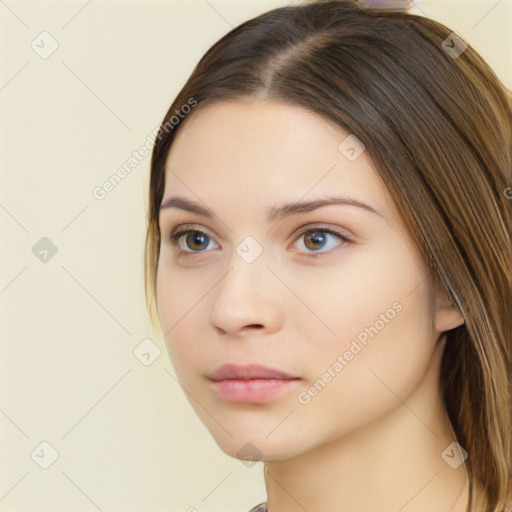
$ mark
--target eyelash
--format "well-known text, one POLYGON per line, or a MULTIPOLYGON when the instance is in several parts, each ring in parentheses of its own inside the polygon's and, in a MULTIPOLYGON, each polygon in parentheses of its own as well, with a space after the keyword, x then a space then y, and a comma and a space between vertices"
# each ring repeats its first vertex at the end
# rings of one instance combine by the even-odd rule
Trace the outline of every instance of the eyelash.
MULTIPOLYGON (((309 232, 322 233, 328 233, 341 239, 346 244, 353 243, 353 240, 346 235, 340 233, 340 232, 327 228, 313 226, 308 228, 298 235, 297 239, 309 232)), ((180 238, 189 233, 198 233, 205 236, 210 239, 214 239, 206 233, 198 229, 180 229, 177 227, 172 230, 168 236, 168 238, 174 246, 177 246, 180 238)), ((314 259, 323 255, 327 255, 330 253, 315 252, 317 253, 305 253, 305 257, 309 259, 314 259)), ((181 253, 188 257, 210 251, 181 251, 181 253)))

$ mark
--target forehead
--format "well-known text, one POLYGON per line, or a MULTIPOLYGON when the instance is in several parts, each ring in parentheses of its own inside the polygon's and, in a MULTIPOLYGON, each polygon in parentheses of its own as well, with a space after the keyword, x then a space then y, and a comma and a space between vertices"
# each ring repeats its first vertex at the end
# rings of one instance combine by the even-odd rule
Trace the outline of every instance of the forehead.
POLYGON ((214 209, 216 205, 227 204, 252 206, 335 194, 349 196, 370 203, 380 212, 393 209, 386 189, 367 152, 363 151, 354 161, 346 158, 344 142, 351 133, 314 113, 299 107, 273 102, 251 103, 225 102, 208 106, 196 113, 192 112, 176 136, 166 161, 166 181, 164 197, 180 194, 194 200, 201 199, 214 209))

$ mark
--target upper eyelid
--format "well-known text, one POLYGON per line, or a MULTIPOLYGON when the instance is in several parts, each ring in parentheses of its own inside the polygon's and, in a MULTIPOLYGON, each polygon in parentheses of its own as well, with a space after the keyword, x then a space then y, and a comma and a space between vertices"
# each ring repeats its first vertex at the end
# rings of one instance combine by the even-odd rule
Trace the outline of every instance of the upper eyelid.
POLYGON ((171 228, 166 231, 166 238, 170 238, 170 236, 176 234, 180 233, 181 234, 186 234, 182 232, 193 231, 197 231, 202 232, 212 239, 216 241, 217 236, 211 234, 210 230, 198 224, 188 223, 181 223, 183 224, 178 224, 174 227, 171 228))

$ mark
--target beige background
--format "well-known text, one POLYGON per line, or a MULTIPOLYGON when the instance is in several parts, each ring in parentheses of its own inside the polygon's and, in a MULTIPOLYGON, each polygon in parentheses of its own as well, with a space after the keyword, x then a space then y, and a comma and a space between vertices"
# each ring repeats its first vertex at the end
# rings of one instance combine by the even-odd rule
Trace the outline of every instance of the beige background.
MULTIPOLYGON (((4 1, 0 2, 1 43, 0 47, 1 163, 0 215, 1 234, 0 299, 1 364, 0 423, 1 440, 0 511, 96 511, 245 512, 265 498, 261 463, 250 466, 224 455, 194 414, 174 376, 162 339, 153 332, 144 306, 142 275, 149 160, 148 155, 101 201, 92 194, 147 141, 202 54, 233 26, 265 11, 291 2, 270 0, 120 1, 4 1), (148 367, 135 356, 134 350, 146 338, 150 356, 148 367), (52 37, 60 46, 46 59, 39 55, 51 49, 52 37), (39 241, 45 236, 58 251, 52 255, 48 240, 39 241), (59 457, 52 463, 53 449, 59 457)), ((511 0, 445 1, 418 0, 412 12, 437 19, 456 31, 484 56, 508 87, 512 87, 511 0)))

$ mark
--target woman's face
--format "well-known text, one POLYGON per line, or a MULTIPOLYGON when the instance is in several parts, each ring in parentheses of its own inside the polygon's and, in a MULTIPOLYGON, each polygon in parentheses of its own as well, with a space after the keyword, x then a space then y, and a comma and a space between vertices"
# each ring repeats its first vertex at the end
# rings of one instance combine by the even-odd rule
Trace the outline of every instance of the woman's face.
POLYGON ((455 326, 453 318, 440 311, 429 294, 427 272, 380 177, 357 139, 313 113, 297 107, 270 102, 261 104, 223 103, 210 106, 189 119, 180 130, 168 156, 163 203, 177 195, 212 213, 208 216, 173 206, 160 209, 161 244, 157 275, 157 307, 170 358, 189 401, 222 450, 234 457, 268 461, 290 458, 367 426, 394 408, 415 390, 424 378, 440 332, 455 326), (208 377, 225 362, 240 365, 259 364, 288 373, 296 380, 258 380, 215 383, 208 377), (339 197, 362 205, 341 203, 300 209, 298 204, 339 197), (176 226, 192 231, 172 243, 167 237, 176 226), (275 212, 284 205, 291 206, 268 222, 268 211, 275 212))

